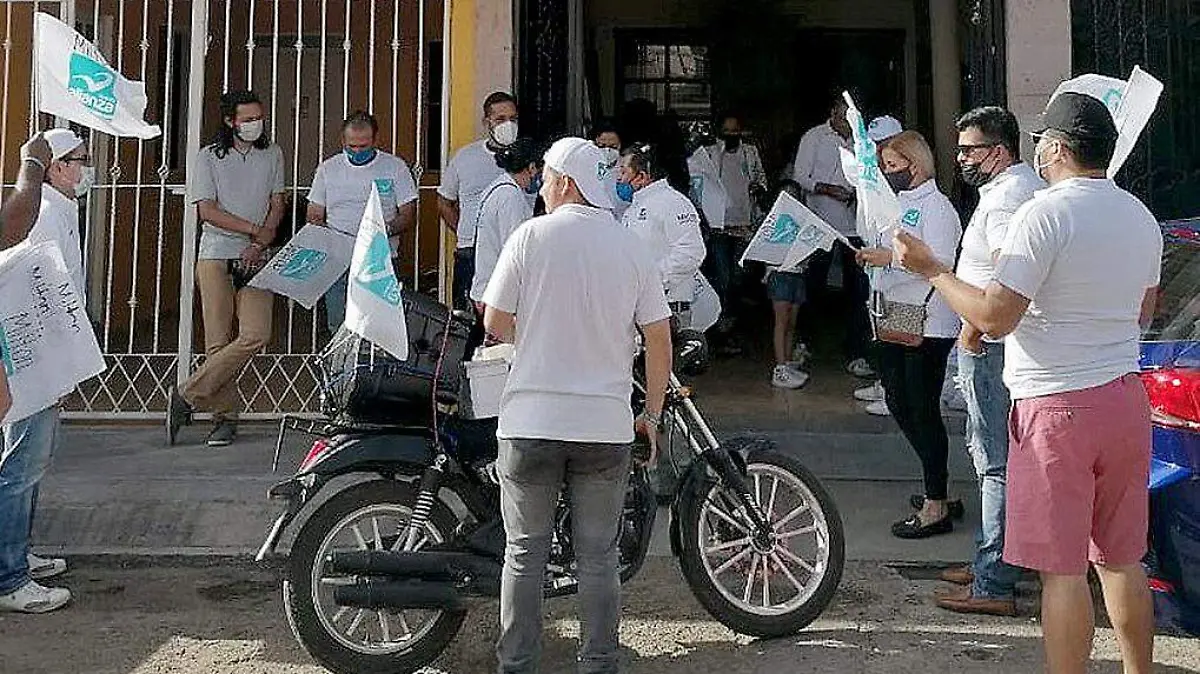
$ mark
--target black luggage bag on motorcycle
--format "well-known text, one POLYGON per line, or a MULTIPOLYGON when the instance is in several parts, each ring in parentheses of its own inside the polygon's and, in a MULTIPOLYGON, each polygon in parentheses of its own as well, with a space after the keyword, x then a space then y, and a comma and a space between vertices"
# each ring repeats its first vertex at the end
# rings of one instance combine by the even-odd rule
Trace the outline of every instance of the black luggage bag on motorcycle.
POLYGON ((439 404, 457 403, 463 361, 470 331, 470 321, 454 315, 448 308, 427 295, 403 290, 402 301, 409 342, 408 359, 400 360, 343 327, 319 358, 322 375, 322 411, 327 417, 343 422, 375 424, 425 426, 432 420, 435 385, 439 404))

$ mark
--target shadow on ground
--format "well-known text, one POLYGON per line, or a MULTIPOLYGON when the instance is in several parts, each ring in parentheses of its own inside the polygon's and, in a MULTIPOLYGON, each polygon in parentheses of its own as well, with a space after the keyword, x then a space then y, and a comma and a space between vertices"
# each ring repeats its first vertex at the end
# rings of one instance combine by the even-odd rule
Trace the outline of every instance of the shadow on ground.
MULTIPOLYGON (((735 635, 712 620, 692 598, 672 559, 651 559, 643 572, 626 590, 622 636, 624 672, 682 674, 720 671, 726 673, 861 672, 895 674, 911 672, 1030 672, 1040 670, 1040 628, 1029 618, 1013 620, 969 618, 940 613, 928 604, 934 583, 908 580, 881 564, 851 563, 836 601, 809 630, 788 639, 758 641, 735 635)), ((321 671, 292 639, 283 615, 275 574, 244 562, 198 563, 173 566, 85 562, 64 581, 77 595, 74 607, 46 616, 0 616, 0 649, 4 671, 23 674, 78 672, 89 674, 315 674, 321 671)), ((461 634, 429 672, 472 674, 494 671, 492 647, 496 636, 494 603, 484 603, 471 615, 461 634)), ((543 673, 572 673, 578 624, 571 599, 548 603, 543 673)), ((1165 638, 1159 640, 1160 673, 1193 672, 1200 661, 1200 642, 1165 638)), ((1112 633, 1100 630, 1093 673, 1114 674, 1121 672, 1112 633)))

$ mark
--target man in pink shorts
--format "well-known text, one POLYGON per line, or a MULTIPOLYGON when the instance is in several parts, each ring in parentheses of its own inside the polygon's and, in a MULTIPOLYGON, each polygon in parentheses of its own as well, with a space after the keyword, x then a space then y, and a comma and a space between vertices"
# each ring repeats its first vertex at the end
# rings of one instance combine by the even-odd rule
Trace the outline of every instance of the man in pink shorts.
POLYGON ((1094 564, 1103 585, 1106 606, 1121 645, 1125 674, 1150 674, 1153 648, 1153 609, 1141 561, 1146 549, 1151 431, 1148 399, 1137 377, 1139 326, 1153 311, 1163 243, 1157 222, 1143 204, 1105 177, 1118 134, 1111 116, 1100 100, 1068 92, 1053 99, 1043 115, 1034 166, 1050 186, 1016 211, 997 259, 994 278, 984 291, 961 281, 936 261, 923 244, 901 233, 896 248, 903 266, 926 277, 963 319, 992 337, 1007 336, 1004 379, 1015 401, 1010 419, 1005 562, 1039 571, 1043 583, 1042 612, 1048 671, 1054 674, 1085 674, 1092 645, 1094 621, 1087 571, 1094 564))

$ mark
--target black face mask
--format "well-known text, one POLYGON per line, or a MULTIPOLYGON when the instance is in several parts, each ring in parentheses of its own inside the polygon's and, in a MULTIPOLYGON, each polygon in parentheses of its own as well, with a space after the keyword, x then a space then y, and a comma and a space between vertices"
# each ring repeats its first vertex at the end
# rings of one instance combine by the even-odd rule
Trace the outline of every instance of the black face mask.
POLYGON ((891 173, 885 173, 884 177, 895 192, 900 192, 909 190, 913 181, 913 175, 910 167, 891 173))
POLYGON ((963 182, 969 186, 974 188, 978 188, 988 183, 994 177, 983 171, 981 164, 965 164, 960 166, 960 172, 963 182))
POLYGON ((740 147, 742 140, 741 135, 723 134, 722 139, 725 144, 725 149, 730 152, 737 151, 740 147))

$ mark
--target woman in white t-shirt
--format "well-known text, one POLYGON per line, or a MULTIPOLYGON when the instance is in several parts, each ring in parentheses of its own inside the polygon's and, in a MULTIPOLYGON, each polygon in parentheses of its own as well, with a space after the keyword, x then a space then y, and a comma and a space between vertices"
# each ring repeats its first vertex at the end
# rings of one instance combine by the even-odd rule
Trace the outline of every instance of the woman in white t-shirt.
MULTIPOLYGON (((916 514, 893 525, 892 534, 902 538, 924 538, 953 530, 947 502, 949 438, 941 415, 940 401, 949 355, 959 330, 959 320, 923 277, 907 272, 893 264, 892 231, 882 233, 889 247, 866 248, 858 253, 859 262, 875 267, 872 292, 883 295, 881 300, 927 307, 922 343, 916 347, 881 341, 879 349, 882 382, 886 396, 886 405, 922 463, 925 490, 923 506, 916 514)), ((881 167, 888 182, 897 193, 903 214, 896 226, 927 243, 941 262, 952 267, 962 232, 960 219, 951 202, 936 186, 932 151, 924 138, 916 131, 906 131, 890 139, 880 150, 881 167)))
POLYGON ((523 138, 513 144, 496 152, 496 163, 504 172, 483 191, 476 223, 475 270, 470 296, 479 308, 501 251, 509 237, 521 224, 533 217, 533 200, 537 193, 541 182, 535 145, 531 139, 523 138))

